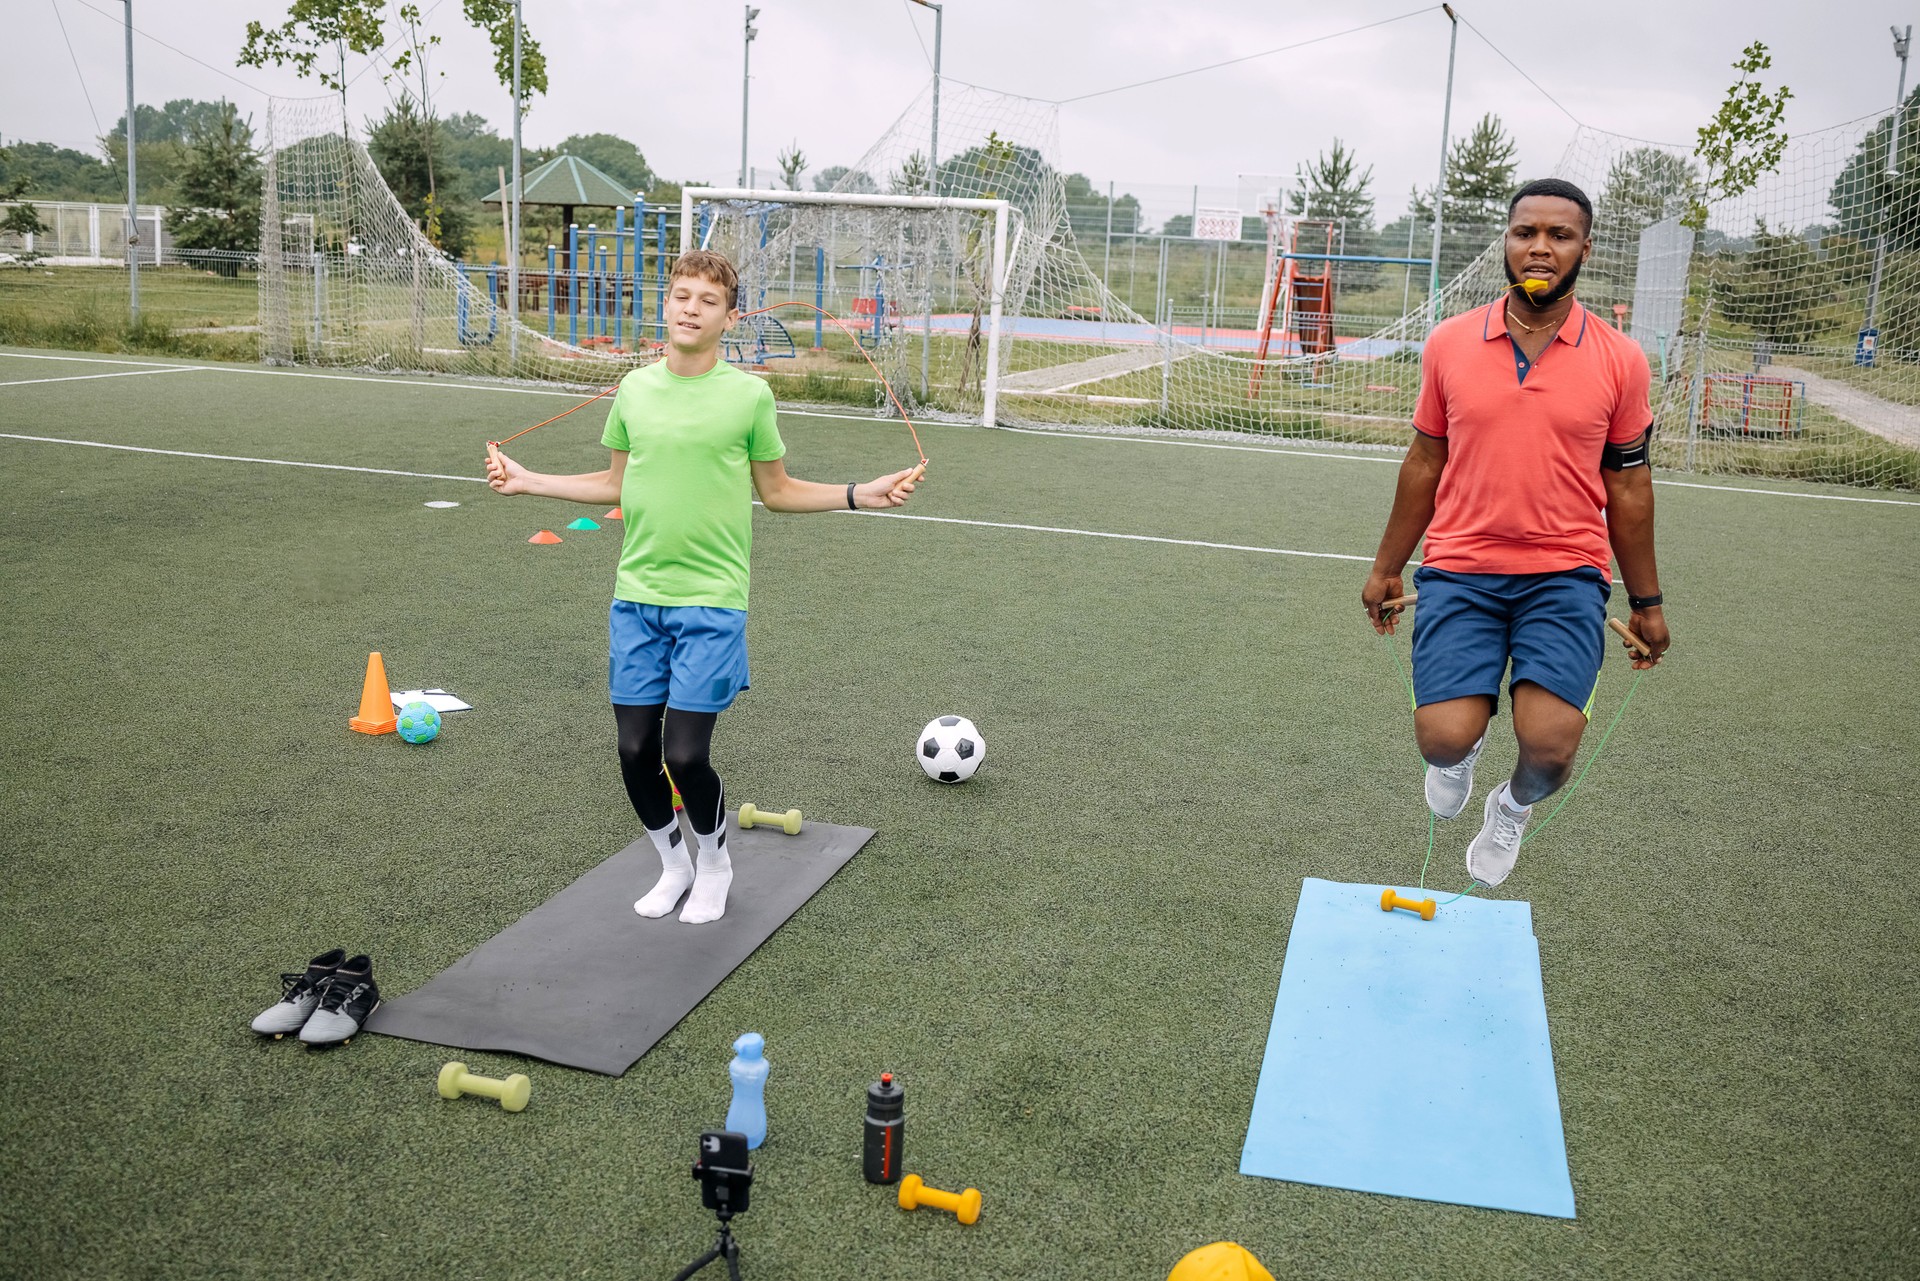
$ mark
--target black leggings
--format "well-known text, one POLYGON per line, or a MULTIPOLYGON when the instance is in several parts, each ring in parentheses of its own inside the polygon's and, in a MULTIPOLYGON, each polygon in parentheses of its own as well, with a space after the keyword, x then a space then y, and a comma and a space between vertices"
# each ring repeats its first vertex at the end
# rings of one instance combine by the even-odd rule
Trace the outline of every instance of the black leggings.
POLYGON ((657 831, 673 822, 671 794, 676 785, 695 833, 710 834, 719 829, 724 809, 723 785, 710 760, 711 741, 718 714, 669 708, 662 704, 635 706, 614 704, 618 749, 623 779, 633 807, 647 829, 657 831))

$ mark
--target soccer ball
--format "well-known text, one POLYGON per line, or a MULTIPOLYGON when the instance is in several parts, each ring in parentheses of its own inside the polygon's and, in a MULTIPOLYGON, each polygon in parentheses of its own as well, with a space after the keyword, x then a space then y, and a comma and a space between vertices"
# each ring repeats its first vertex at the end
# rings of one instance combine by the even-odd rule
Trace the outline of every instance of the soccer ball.
POLYGON ((916 758, 929 777, 945 783, 961 783, 972 777, 984 759, 985 743, 974 724, 965 717, 946 715, 929 722, 919 737, 916 758))
POLYGON ((397 719, 397 731, 400 737, 407 742, 416 744, 425 743, 435 738, 442 727, 440 714, 429 704, 423 701, 415 701, 407 704, 400 710, 397 719))

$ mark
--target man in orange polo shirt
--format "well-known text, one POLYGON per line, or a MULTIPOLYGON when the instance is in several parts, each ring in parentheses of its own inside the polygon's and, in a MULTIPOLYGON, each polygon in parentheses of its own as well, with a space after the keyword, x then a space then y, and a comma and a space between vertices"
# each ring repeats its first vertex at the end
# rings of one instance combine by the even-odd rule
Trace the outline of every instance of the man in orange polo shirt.
POLYGON ((1483 886, 1499 885, 1512 872, 1533 806, 1565 784, 1586 725, 1603 653, 1612 550, 1628 594, 1632 628, 1653 652, 1633 665, 1653 666, 1670 645, 1654 554, 1649 363, 1637 345, 1577 303, 1572 289, 1591 251, 1592 205, 1580 188, 1556 179, 1525 184, 1512 198, 1504 248, 1509 288, 1498 301, 1442 322, 1425 342, 1413 442, 1400 471, 1392 511, 1361 600, 1376 632, 1392 633, 1395 612, 1382 604, 1403 594, 1401 572, 1425 532, 1413 641, 1415 731, 1427 767, 1425 794, 1435 816, 1451 819, 1463 810, 1506 668, 1519 758, 1513 777, 1487 795, 1481 830, 1467 850, 1468 873, 1483 886))

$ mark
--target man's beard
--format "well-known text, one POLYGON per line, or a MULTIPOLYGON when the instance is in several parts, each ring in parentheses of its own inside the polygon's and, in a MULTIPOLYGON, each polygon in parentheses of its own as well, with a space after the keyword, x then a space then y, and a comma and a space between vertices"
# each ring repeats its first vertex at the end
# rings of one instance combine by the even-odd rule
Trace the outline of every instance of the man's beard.
MULTIPOLYGON (((1583 264, 1577 260, 1563 278, 1548 291, 1541 294, 1528 293, 1524 288, 1512 291, 1520 294, 1530 306, 1536 309, 1542 309, 1563 299, 1573 291, 1583 264)), ((1510 285, 1520 285, 1523 278, 1516 273, 1509 262, 1503 258, 1503 266, 1510 285)))

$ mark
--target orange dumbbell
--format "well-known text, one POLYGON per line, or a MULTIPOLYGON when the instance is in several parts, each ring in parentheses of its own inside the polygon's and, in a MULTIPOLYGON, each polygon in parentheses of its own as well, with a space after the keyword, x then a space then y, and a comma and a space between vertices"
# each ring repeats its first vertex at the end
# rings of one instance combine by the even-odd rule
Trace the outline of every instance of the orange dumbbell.
POLYGON ((982 1199, 978 1189, 968 1188, 957 1194, 947 1192, 925 1186, 920 1176, 909 1174, 903 1178, 899 1189, 898 1202, 902 1209, 911 1210, 926 1205, 952 1212, 961 1224, 973 1224, 979 1219, 982 1199))
POLYGON ((1431 898, 1417 900, 1400 897, 1392 888, 1385 888, 1381 896, 1380 903, 1383 912, 1389 912, 1396 908, 1401 908, 1418 913, 1424 921, 1434 920, 1438 904, 1431 898))

